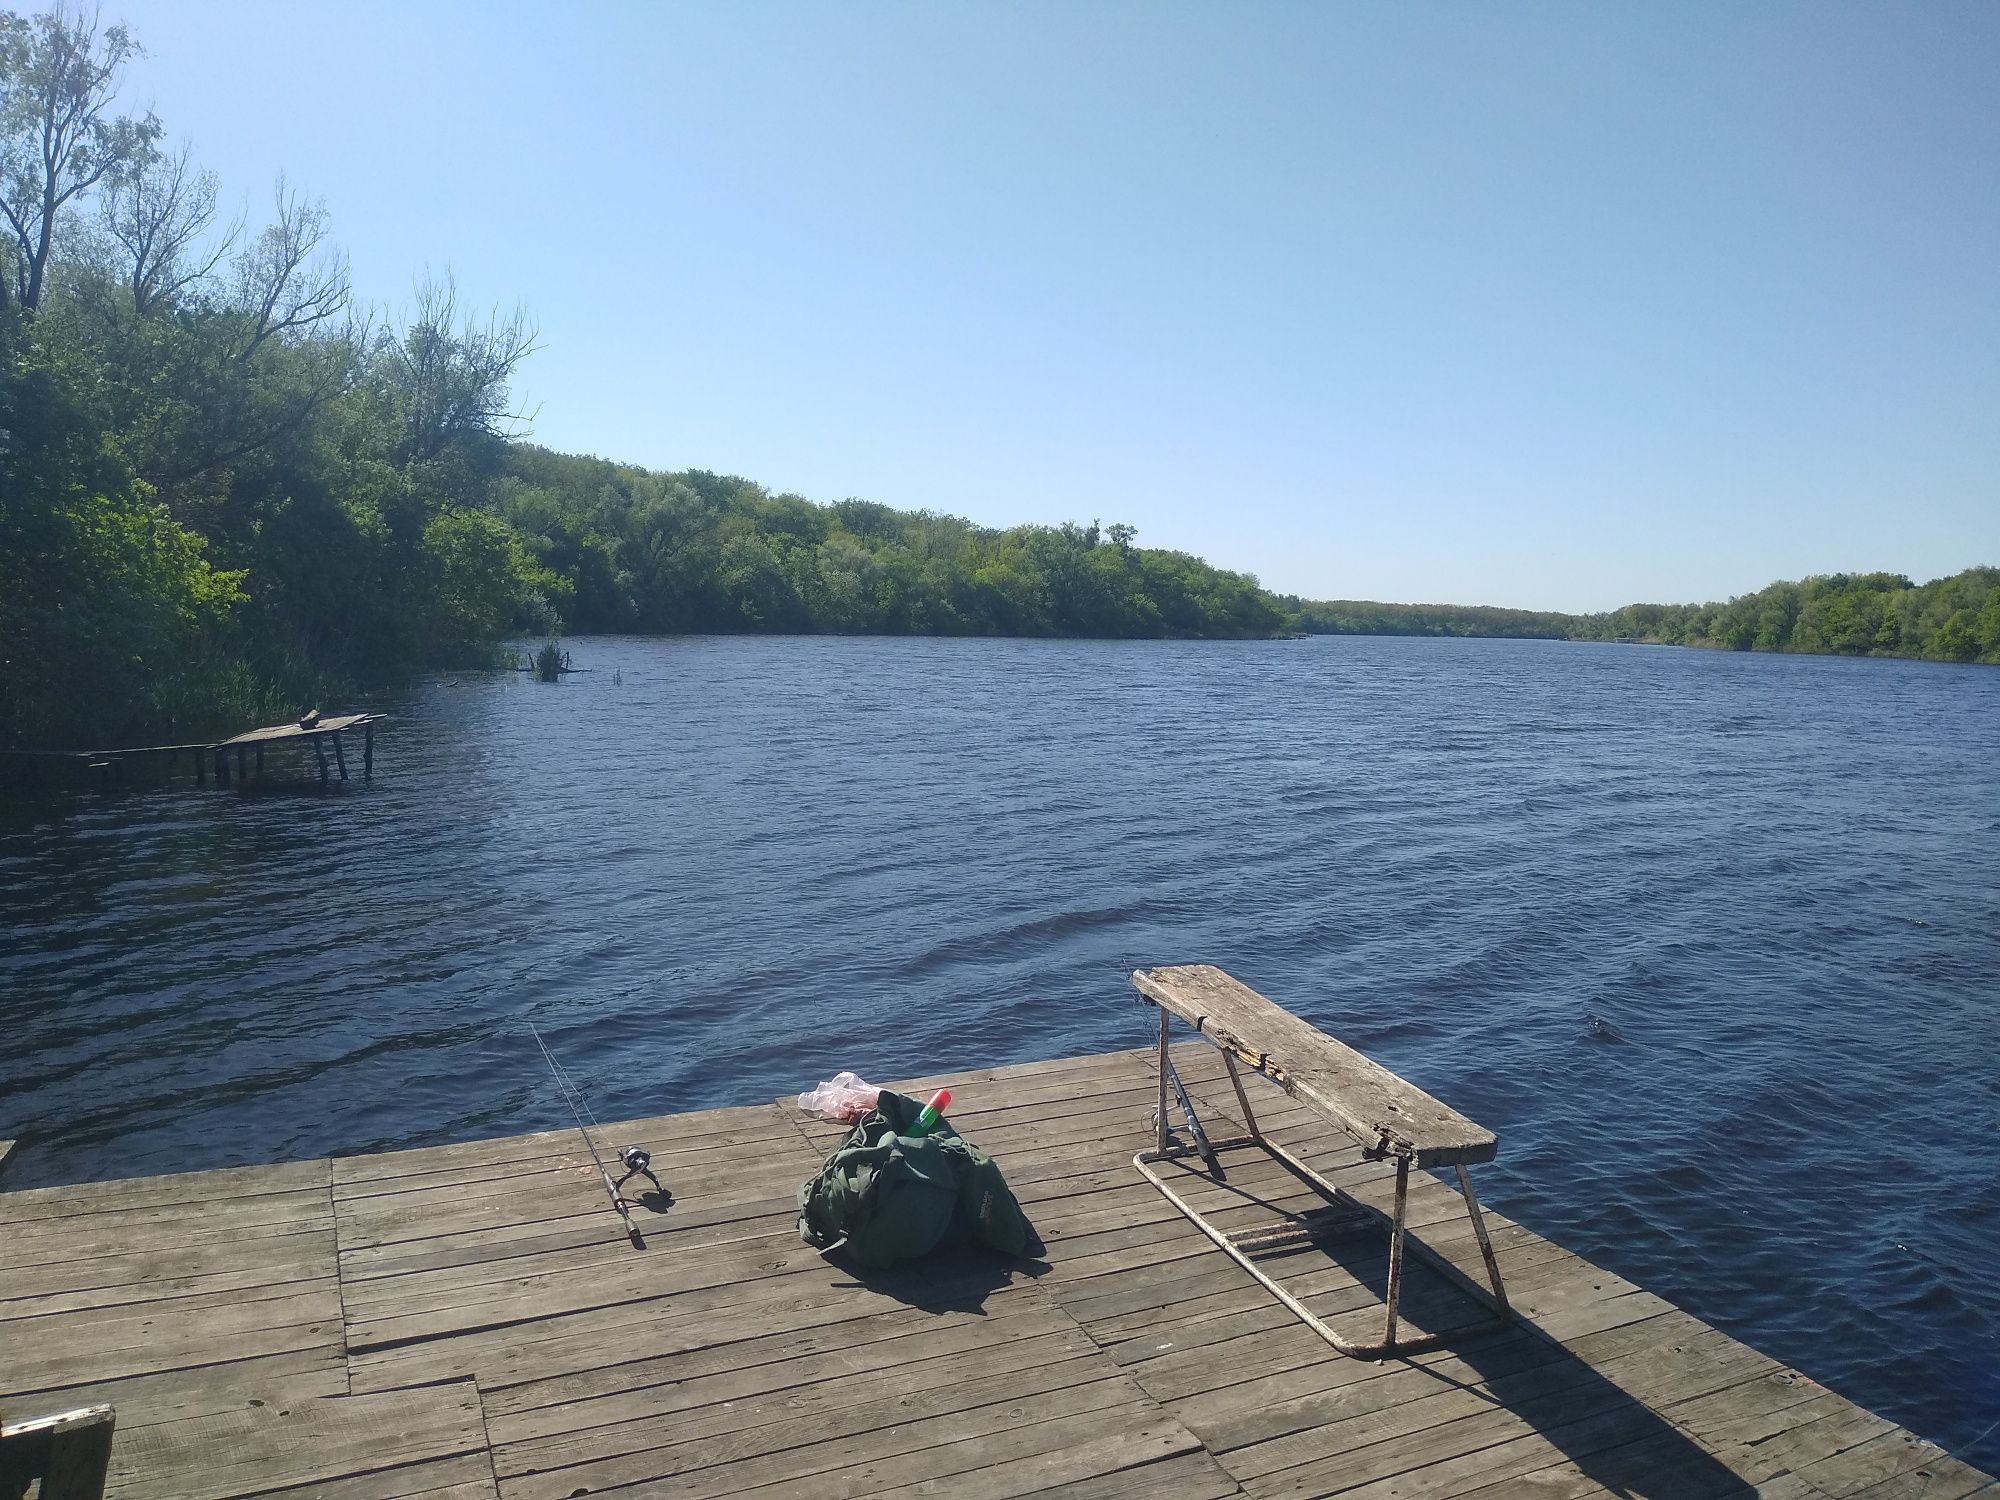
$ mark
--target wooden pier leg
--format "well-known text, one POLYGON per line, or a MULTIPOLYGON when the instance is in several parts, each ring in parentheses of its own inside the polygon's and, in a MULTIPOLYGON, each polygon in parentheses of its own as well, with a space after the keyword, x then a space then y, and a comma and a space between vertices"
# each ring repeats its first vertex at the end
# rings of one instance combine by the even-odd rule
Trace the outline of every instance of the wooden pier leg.
POLYGON ((257 776, 261 780, 265 773, 265 765, 264 748, 261 744, 256 747, 255 758, 255 767, 257 776))
POLYGON ((1243 1115, 1244 1123, 1250 1136, 1256 1140, 1262 1140, 1261 1131, 1256 1121, 1238 1070, 1234 1054, 1225 1049, 1222 1054, 1243 1115))
POLYGON ((1163 1153, 1169 1148, 1168 1082, 1169 1013, 1165 1006, 1160 1006, 1158 1042, 1158 1107, 1156 1121, 1156 1148, 1163 1153))
POLYGON ((364 726, 364 737, 363 756, 364 778, 372 778, 373 736, 372 724, 364 726))
POLYGON ((1409 1161, 1407 1157, 1398 1157, 1394 1214, 1391 1232, 1390 1255, 1386 1296, 1386 1311, 1385 1354, 1393 1354, 1396 1343, 1405 1236, 1409 1161))
POLYGON ((58 1419, 42 1479, 41 1495, 53 1500, 63 1497, 103 1496, 107 1484, 116 1416, 109 1405, 69 1413, 58 1419))
POLYGON ((236 771, 238 780, 247 783, 248 777, 247 763, 248 759, 246 750, 240 746, 236 753, 236 771))
POLYGON ((349 779, 342 748, 341 733, 335 732, 331 737, 340 779, 344 782, 349 779))
POLYGON ((194 761, 198 788, 206 786, 207 778, 207 756, 204 750, 197 748, 194 752, 194 761))
POLYGON ((112 1407, 106 1404, 8 1425, 6 1437, 9 1452, 0 1480, 8 1496, 26 1492, 20 1487, 39 1477, 38 1493, 47 1500, 79 1500, 83 1497, 103 1497, 108 1477, 115 1415, 112 1407))
POLYGON ((1495 1301, 1503 1315, 1512 1312, 1505 1292, 1497 1262, 1483 1218, 1482 1212, 1471 1187, 1465 1166, 1460 1164, 1455 1167, 1459 1183, 1488 1273, 1495 1301))
POLYGON ((328 768, 320 736, 314 735, 311 740, 317 760, 320 782, 324 785, 328 782, 329 776, 328 768))
POLYGON ((216 783, 218 787, 226 787, 229 783, 229 776, 227 750, 217 746, 215 753, 215 761, 216 783))

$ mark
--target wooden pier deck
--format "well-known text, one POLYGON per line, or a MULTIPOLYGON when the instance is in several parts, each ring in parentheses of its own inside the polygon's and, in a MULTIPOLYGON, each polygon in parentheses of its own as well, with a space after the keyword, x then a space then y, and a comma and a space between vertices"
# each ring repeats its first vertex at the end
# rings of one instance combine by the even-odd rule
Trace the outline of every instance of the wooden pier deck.
MULTIPOLYGON (((135 1497, 762 1497, 1061 1495, 1186 1500, 1225 1496, 1768 1497, 1950 1500, 2000 1494, 1992 1478, 1507 1219, 1490 1216, 1519 1323, 1410 1358, 1371 1363, 1343 1357, 1283 1309, 1141 1178, 1129 1159, 1151 1143, 1152 1054, 1133 1051, 973 1072, 904 1086, 954 1088, 953 1123, 998 1158, 1048 1246, 1030 1265, 965 1254, 864 1276, 798 1242, 793 1192, 840 1133, 778 1103, 609 1125, 605 1144, 647 1146, 675 1202, 634 1211, 648 1244, 630 1246, 574 1130, 366 1156, 0 1194, 0 1405, 11 1420, 103 1400, 117 1404, 111 1495, 135 1497)), ((1224 1222, 1246 1225, 1312 1202, 1283 1171, 1244 1161, 1220 1183, 1184 1163, 1182 1191, 1224 1222)), ((1288 1285, 1327 1317, 1378 1298, 1380 1248, 1314 1249, 1287 1258, 1288 1285)), ((1304 1111, 1268 1089, 1254 1099, 1266 1127, 1358 1196, 1381 1202, 1391 1171, 1337 1149, 1304 1111)), ((1448 1257, 1477 1263, 1457 1194, 1420 1173, 1412 1222, 1448 1257)), ((1175 1056, 1206 1117, 1230 1121, 1234 1099, 1215 1052, 1191 1043, 1175 1056)), ((1443 1279, 1405 1294, 1413 1315, 1445 1329, 1456 1315, 1443 1279)))
POLYGON ((328 785, 335 770, 343 783, 350 778, 341 736, 357 729, 362 735, 361 760, 364 777, 373 777, 374 726, 387 720, 387 714, 368 712, 331 716, 314 715, 296 722, 253 729, 222 741, 73 751, 0 751, 0 788, 18 785, 35 789, 62 782, 108 787, 135 784, 145 775, 163 781, 178 768, 185 754, 198 786, 206 787, 211 768, 217 789, 231 786, 231 760, 235 765, 234 782, 241 787, 264 778, 266 749, 303 748, 311 750, 321 785, 328 785), (334 758, 330 764, 325 751, 330 743, 334 758))

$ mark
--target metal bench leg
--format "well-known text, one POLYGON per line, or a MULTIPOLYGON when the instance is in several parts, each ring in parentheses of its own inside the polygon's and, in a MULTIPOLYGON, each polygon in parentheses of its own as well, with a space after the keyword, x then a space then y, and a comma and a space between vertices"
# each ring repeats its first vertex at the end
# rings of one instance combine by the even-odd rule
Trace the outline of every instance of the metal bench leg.
POLYGON ((1409 1165, 1408 1159, 1398 1157, 1394 1212, 1390 1243, 1390 1254, 1386 1295, 1386 1326, 1384 1349, 1395 1350, 1403 1263, 1409 1165))
POLYGON ((1168 1097, 1169 1013, 1163 1005, 1160 1009, 1158 1044, 1158 1106, 1156 1118, 1156 1149, 1164 1154, 1169 1148, 1168 1097))
POLYGON ((1457 1177, 1487 1270, 1495 1302, 1502 1317, 1511 1316, 1511 1309, 1502 1282, 1501 1276, 1479 1204, 1470 1185, 1468 1173, 1462 1164, 1456 1167, 1457 1177))
POLYGON ((1262 1140, 1261 1131, 1253 1114, 1233 1053, 1223 1049, 1222 1054, 1243 1115, 1243 1122, 1252 1140, 1262 1140))

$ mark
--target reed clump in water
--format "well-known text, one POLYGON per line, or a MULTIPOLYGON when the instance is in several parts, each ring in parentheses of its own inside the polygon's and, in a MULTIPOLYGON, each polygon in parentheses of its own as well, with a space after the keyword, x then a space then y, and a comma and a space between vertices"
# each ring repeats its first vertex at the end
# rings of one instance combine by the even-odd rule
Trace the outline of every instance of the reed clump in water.
POLYGON ((537 681, 558 682, 563 672, 572 670, 568 653, 560 649, 556 642, 552 640, 543 644, 532 657, 532 670, 537 681))

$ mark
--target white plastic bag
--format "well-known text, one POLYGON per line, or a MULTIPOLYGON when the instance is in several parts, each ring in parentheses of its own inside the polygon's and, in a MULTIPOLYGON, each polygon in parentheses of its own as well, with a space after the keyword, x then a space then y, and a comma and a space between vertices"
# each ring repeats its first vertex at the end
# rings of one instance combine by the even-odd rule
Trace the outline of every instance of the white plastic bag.
POLYGON ((842 1071, 830 1080, 821 1082, 816 1089, 798 1096, 797 1103, 800 1110, 837 1122, 850 1123, 861 1118, 876 1107, 880 1090, 852 1072, 842 1071))

